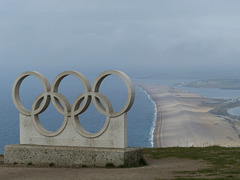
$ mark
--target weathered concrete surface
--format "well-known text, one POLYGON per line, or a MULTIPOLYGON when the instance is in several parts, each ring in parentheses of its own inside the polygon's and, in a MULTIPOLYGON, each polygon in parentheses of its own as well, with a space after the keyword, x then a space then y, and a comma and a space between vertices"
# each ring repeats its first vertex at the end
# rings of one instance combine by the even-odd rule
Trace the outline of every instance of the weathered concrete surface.
POLYGON ((20 144, 50 145, 61 146, 95 147, 110 148, 127 148, 127 113, 131 108, 134 102, 135 96, 135 88, 130 78, 124 73, 120 71, 114 70, 112 71, 106 71, 100 74, 95 80, 92 87, 86 77, 82 74, 76 71, 66 71, 59 74, 54 80, 51 87, 46 77, 40 73, 33 71, 25 72, 18 76, 13 85, 12 94, 13 101, 20 114, 20 144), (99 92, 100 85, 105 78, 111 75, 115 75, 120 77, 126 85, 128 94, 126 103, 122 109, 114 113, 112 105, 108 98, 103 94, 99 92), (35 98, 31 110, 26 109, 20 100, 20 87, 22 83, 27 76, 33 76, 39 79, 43 87, 44 91, 35 98), (89 132, 84 129, 79 121, 78 116, 83 113, 90 106, 91 100, 97 110, 106 117, 104 125, 98 132, 94 133, 89 132), (59 85, 65 77, 70 75, 74 76, 80 80, 84 88, 84 92, 77 96, 72 105, 71 105, 65 96, 58 92, 59 85), (64 120, 59 129, 53 132, 46 130, 42 125, 39 119, 39 115, 45 111, 49 105, 51 101, 57 111, 64 116, 64 120))
POLYGON ((107 148, 88 148, 78 147, 56 146, 29 145, 25 145, 19 144, 21 145, 11 145, 5 146, 4 151, 4 163, 8 163, 11 164, 15 163, 26 164, 30 163, 40 165, 48 165, 52 163, 56 166, 69 167, 80 166, 84 165, 91 166, 104 167, 108 163, 113 163, 115 166, 124 165, 138 164, 140 159, 143 157, 143 150, 140 148, 121 148, 117 149, 107 148))
POLYGON ((20 144, 46 145, 67 146, 90 147, 114 148, 127 148, 127 114, 125 113, 118 117, 112 118, 111 119, 104 133, 97 137, 93 138, 84 137, 77 132, 75 128, 73 120, 71 117, 67 117, 68 120, 64 129, 59 135, 51 137, 47 137, 38 132, 35 126, 34 121, 31 116, 27 116, 20 113, 20 144))
MULTIPOLYGON (((191 171, 198 171, 203 169, 212 168, 211 164, 206 161, 198 160, 170 158, 152 159, 151 157, 145 156, 145 158, 148 164, 147 166, 138 167, 134 168, 89 168, 65 168, 63 167, 59 168, 54 166, 52 167, 39 167, 34 165, 28 166, 24 164, 17 164, 13 165, 7 164, 3 164, 3 157, 0 156, 0 179, 7 180, 145 180, 168 179, 173 179, 184 176, 185 177, 199 178, 199 174, 203 178, 209 179, 209 174, 206 173, 205 175, 197 173, 195 174, 191 174, 191 171), (182 174, 177 172, 182 172, 186 171, 190 172, 182 174)), ((215 176, 211 176, 211 178, 221 178, 217 175, 215 176)), ((236 175, 235 178, 240 178, 240 175, 236 175)), ((222 180, 226 176, 222 175, 222 180)))

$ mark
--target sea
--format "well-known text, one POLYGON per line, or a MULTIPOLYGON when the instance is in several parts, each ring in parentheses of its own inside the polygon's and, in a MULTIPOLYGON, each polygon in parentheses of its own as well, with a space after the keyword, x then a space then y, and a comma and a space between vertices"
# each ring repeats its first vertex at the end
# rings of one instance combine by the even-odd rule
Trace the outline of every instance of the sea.
MULTIPOLYGON (((129 147, 153 147, 153 134, 156 118, 156 108, 155 103, 151 100, 149 95, 139 87, 135 85, 135 102, 130 110, 127 114, 127 141, 129 147)), ((11 91, 13 82, 3 78, 0 80, 2 85, 0 96, 0 154, 3 154, 4 150, 4 146, 12 144, 19 144, 19 113, 13 103, 11 95, 11 91)), ((127 99, 127 89, 122 79, 116 76, 109 76, 101 83, 100 92, 106 96, 112 104, 114 112, 120 111, 125 104, 127 99)), ((37 96, 43 92, 43 88, 40 82, 37 78, 30 76, 23 81, 20 90, 20 99, 25 107, 30 110, 34 100, 37 96)), ((92 102, 88 109, 83 113, 79 115, 79 120, 84 129, 92 133, 98 132, 103 127, 106 117, 97 111, 92 102)), ((81 83, 81 81, 74 77, 69 76, 63 79, 59 87, 59 92, 67 98, 71 105, 77 96, 84 92, 84 89, 81 83)), ((64 117, 54 107, 50 102, 49 107, 44 112, 39 115, 39 118, 44 128, 50 131, 56 131, 62 124, 64 117)), ((90 77, 89 81, 93 85, 94 78, 90 77)), ((50 81, 48 82, 53 82, 53 77, 50 81)))
MULTIPOLYGON (((127 114, 127 138, 129 147, 153 147, 153 135, 156 119, 156 106, 154 102, 147 93, 139 87, 135 85, 135 102, 130 110, 127 114)), ((12 101, 11 90, 14 79, 9 80, 8 78, 1 77, 0 107, 0 154, 3 154, 5 144, 6 145, 15 144, 19 144, 19 113, 12 101)), ((188 92, 190 92, 201 95, 208 98, 223 99, 235 99, 240 97, 240 90, 226 90, 214 88, 200 88, 182 87, 175 85, 179 83, 184 83, 197 80, 198 79, 135 79, 132 81, 157 84, 162 86, 166 86, 188 92)), ((110 76, 103 81, 100 88, 100 92, 108 98, 112 105, 115 112, 121 110, 127 99, 127 89, 122 79, 116 76, 110 76)), ((31 109, 34 100, 43 90, 40 81, 34 77, 28 77, 23 82, 20 89, 20 97, 23 104, 27 109, 31 109)), ((79 121, 86 130, 93 133, 99 131, 105 122, 105 116, 99 113, 92 103, 84 113, 79 115, 79 121)), ((59 92, 67 98, 71 105, 77 96, 84 92, 83 86, 77 78, 71 76, 64 78, 59 87, 59 92)), ((63 115, 57 112, 53 105, 51 103, 45 112, 40 114, 39 118, 44 128, 50 131, 56 131, 61 125, 63 121, 63 115)), ((229 114, 240 115, 240 107, 228 109, 229 114)), ((92 85, 94 78, 90 76, 89 80, 92 85)), ((53 77, 49 82, 53 81, 53 77)))
MULTIPOLYGON (((152 83, 170 87, 176 89, 183 91, 201 95, 202 96, 207 98, 218 99, 226 100, 239 99, 240 97, 240 90, 234 89, 230 89, 210 88, 197 88, 184 86, 180 86, 177 84, 181 83, 182 84, 191 82, 199 80, 200 79, 153 79, 149 80, 145 80, 152 83)), ((227 110, 228 113, 232 115, 239 116, 240 116, 240 107, 235 107, 227 110)))

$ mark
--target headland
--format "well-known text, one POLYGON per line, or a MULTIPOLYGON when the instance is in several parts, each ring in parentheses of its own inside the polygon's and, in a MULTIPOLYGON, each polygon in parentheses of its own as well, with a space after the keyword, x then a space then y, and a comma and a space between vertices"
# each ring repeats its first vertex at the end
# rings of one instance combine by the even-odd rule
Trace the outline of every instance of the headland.
POLYGON ((151 98, 155 103, 157 108, 157 116, 153 139, 154 147, 192 147, 190 146, 199 147, 218 145, 220 146, 231 147, 240 146, 239 131, 240 127, 240 123, 231 118, 227 118, 221 115, 211 113, 210 111, 214 109, 216 105, 214 106, 210 103, 206 103, 214 100, 210 99, 200 96, 200 95, 182 91, 154 84, 136 84, 139 86, 149 94, 151 98))

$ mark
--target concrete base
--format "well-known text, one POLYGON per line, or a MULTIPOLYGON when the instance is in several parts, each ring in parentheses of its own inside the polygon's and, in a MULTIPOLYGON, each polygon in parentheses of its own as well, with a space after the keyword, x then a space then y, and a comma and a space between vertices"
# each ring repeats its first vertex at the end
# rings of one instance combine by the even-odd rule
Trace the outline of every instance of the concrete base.
POLYGON ((31 163, 35 165, 48 165, 52 163, 56 166, 69 167, 80 166, 84 165, 94 167, 92 166, 103 167, 108 163, 112 163, 116 166, 123 165, 127 165, 138 164, 140 159, 143 158, 143 150, 140 148, 121 148, 117 149, 103 148, 88 148, 80 147, 58 146, 54 146, 32 145, 25 145, 19 144, 21 145, 9 145, 4 147, 4 163, 14 164, 12 163, 26 164, 31 163))
MULTIPOLYGON (((82 147, 117 148, 127 148, 127 114, 125 113, 118 117, 111 118, 106 130, 105 130, 103 134, 99 133, 101 130, 94 135, 99 134, 95 137, 87 137, 83 136, 85 131, 86 130, 81 130, 82 134, 75 130, 80 129, 79 125, 74 125, 74 121, 72 117, 67 117, 66 124, 63 131, 59 134, 55 136, 46 136, 40 133, 40 132, 44 133, 34 121, 33 117, 24 115, 20 113, 20 144, 26 144, 54 146, 73 146, 82 147)), ((85 135, 90 136, 86 132, 85 135)), ((50 134, 54 132, 48 132, 50 134)))

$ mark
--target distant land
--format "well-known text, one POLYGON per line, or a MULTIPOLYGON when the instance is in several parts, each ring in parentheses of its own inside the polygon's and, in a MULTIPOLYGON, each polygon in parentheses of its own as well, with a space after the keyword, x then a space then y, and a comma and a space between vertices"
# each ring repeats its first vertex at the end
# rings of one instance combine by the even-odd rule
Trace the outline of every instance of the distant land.
POLYGON ((175 84, 178 86, 182 86, 198 88, 214 88, 225 89, 240 90, 240 79, 213 79, 211 80, 201 80, 195 81, 188 83, 181 83, 175 84))

